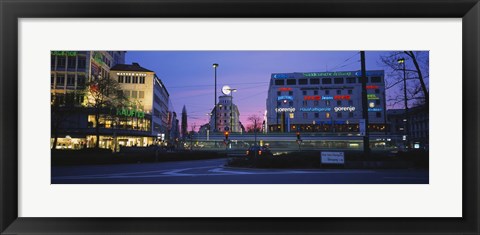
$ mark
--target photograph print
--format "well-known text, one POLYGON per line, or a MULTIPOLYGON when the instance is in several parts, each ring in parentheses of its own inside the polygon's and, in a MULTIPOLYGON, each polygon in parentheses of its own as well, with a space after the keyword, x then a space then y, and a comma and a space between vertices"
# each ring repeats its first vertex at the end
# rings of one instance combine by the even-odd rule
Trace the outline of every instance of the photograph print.
POLYGON ((50 118, 51 184, 429 184, 429 51, 274 51, 51 51, 50 118))

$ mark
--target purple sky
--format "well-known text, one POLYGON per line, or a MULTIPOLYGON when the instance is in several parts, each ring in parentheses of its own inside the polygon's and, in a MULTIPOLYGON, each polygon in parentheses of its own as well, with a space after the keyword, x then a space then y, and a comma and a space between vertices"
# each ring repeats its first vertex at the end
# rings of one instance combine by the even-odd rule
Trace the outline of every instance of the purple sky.
MULTIPOLYGON (((238 105, 240 112, 240 119, 244 125, 248 125, 247 118, 254 114, 263 117, 271 73, 312 72, 335 71, 353 71, 360 70, 360 55, 358 51, 234 51, 127 51, 126 56, 126 63, 136 62, 145 68, 155 71, 167 88, 175 110, 180 117, 182 106, 186 106, 188 116, 189 128, 195 123, 197 127, 208 122, 207 114, 213 108, 214 90, 214 72, 213 63, 218 63, 217 74, 217 97, 221 95, 221 89, 223 85, 227 85, 238 90, 234 95, 234 103, 238 105)), ((366 70, 387 70, 379 63, 381 55, 385 55, 389 52, 366 51, 366 70)))

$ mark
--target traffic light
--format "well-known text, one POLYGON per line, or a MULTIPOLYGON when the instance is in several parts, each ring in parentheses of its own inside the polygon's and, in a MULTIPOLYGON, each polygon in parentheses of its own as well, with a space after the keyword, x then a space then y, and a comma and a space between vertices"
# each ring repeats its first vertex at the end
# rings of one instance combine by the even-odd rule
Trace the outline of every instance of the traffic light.
POLYGON ((227 131, 226 130, 224 134, 225 136, 225 140, 228 140, 229 138, 229 132, 227 131))
POLYGON ((296 133, 297 139, 297 140, 301 140, 300 133, 298 132, 296 133))

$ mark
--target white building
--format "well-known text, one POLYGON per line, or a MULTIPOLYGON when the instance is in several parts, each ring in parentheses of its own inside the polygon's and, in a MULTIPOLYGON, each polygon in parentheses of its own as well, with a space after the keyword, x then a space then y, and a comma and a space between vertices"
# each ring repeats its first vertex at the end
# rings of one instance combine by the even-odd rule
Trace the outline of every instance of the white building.
MULTIPOLYGON (((216 129, 217 132, 222 132, 227 130, 231 132, 241 132, 241 129, 239 121, 239 116, 240 114, 237 106, 232 102, 234 97, 225 95, 219 97, 219 101, 217 104, 217 115, 216 122, 217 120, 216 129)), ((213 108, 211 113, 210 126, 213 130, 215 121, 214 114, 214 110, 213 108)))

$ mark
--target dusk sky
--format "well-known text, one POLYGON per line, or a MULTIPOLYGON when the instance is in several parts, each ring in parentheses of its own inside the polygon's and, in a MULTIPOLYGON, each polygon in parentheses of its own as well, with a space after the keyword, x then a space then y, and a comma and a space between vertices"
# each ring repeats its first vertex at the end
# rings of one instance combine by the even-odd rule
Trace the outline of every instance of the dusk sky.
MULTIPOLYGON (((222 86, 227 85, 238 90, 233 95, 234 103, 239 106, 240 120, 246 127, 249 123, 246 118, 257 113, 261 118, 266 108, 266 100, 271 73, 313 72, 336 71, 355 71, 360 70, 360 55, 358 51, 337 51, 333 52, 323 51, 127 51, 126 56, 126 64, 136 62, 146 69, 153 70, 166 86, 175 110, 180 120, 182 108, 185 104, 187 110, 189 130, 194 123, 198 127, 208 122, 208 114, 213 107, 214 91, 214 72, 213 63, 218 63, 217 74, 217 97, 222 95, 221 90, 222 86)), ((366 51, 366 70, 386 70, 388 69, 380 64, 380 55, 385 55, 389 52, 366 51)))

